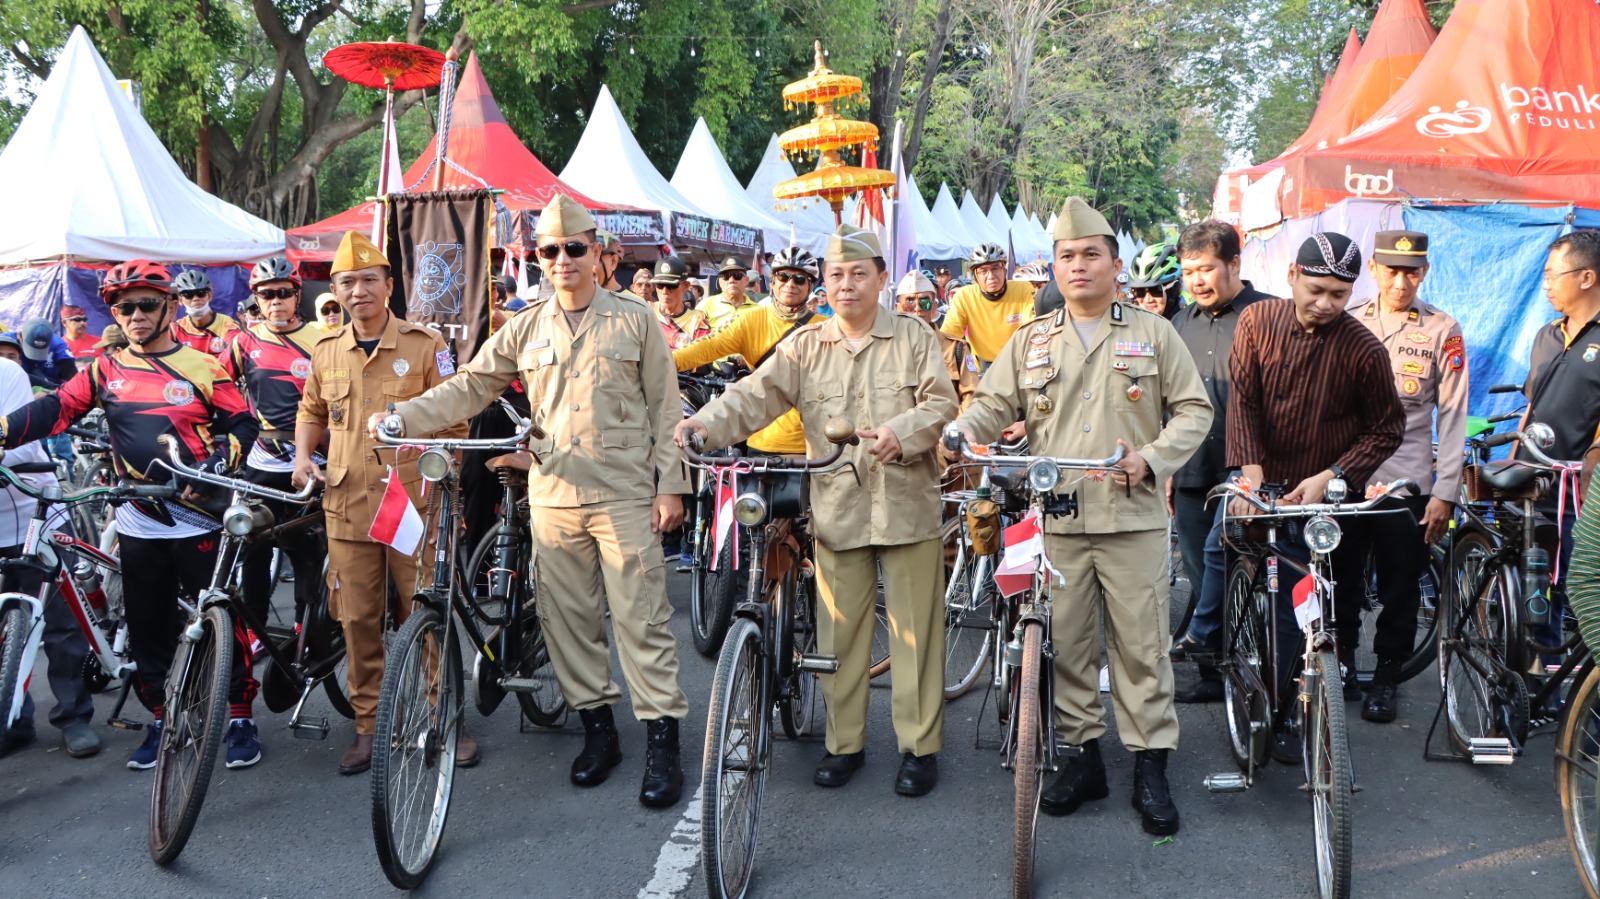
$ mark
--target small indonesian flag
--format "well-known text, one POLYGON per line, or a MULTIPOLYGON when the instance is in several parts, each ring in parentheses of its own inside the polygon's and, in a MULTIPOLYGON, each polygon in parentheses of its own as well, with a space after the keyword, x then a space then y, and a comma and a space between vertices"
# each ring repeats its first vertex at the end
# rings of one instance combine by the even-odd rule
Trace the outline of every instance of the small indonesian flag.
POLYGON ((423 537, 424 523, 392 465, 388 470, 387 485, 369 531, 369 537, 376 542, 389 546, 402 553, 409 555, 415 552, 423 537))
MULTIPOLYGON (((717 572, 723 548, 735 524, 733 509, 736 492, 734 473, 730 470, 725 472, 718 472, 715 484, 715 504, 713 522, 713 550, 709 568, 717 572)), ((738 553, 734 551, 732 555, 733 563, 733 570, 738 570, 738 553)))
POLYGON ((1295 584, 1292 590, 1293 607, 1296 619, 1301 628, 1305 628, 1321 618, 1320 600, 1316 592, 1314 579, 1308 575, 1295 584))
POLYGON ((1003 595, 1009 597, 1025 591, 1031 586, 1033 576, 1044 557, 1044 549, 1040 516, 1035 512, 1029 514, 1016 524, 1005 528, 1003 532, 1004 551, 1001 563, 995 575, 996 585, 1003 595))

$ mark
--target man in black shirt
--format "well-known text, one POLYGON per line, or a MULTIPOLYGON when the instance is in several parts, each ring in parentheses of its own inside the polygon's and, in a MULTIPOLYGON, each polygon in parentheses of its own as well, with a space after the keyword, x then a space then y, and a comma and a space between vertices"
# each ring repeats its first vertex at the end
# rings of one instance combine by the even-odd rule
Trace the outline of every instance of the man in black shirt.
MULTIPOLYGON (((1240 278, 1241 250, 1238 231, 1223 222, 1207 221, 1191 225, 1181 234, 1177 246, 1184 285, 1195 301, 1178 312, 1173 323, 1195 360, 1215 413, 1211 428, 1197 453, 1168 481, 1167 489, 1195 610, 1188 629, 1173 650, 1176 657, 1216 650, 1219 640, 1225 564, 1218 526, 1220 507, 1208 509, 1205 504, 1206 492, 1226 480, 1229 472, 1225 463, 1230 359, 1235 328, 1242 310, 1268 296, 1240 278)), ((1219 702, 1223 692, 1218 669, 1202 661, 1200 682, 1174 696, 1178 702, 1219 702)))

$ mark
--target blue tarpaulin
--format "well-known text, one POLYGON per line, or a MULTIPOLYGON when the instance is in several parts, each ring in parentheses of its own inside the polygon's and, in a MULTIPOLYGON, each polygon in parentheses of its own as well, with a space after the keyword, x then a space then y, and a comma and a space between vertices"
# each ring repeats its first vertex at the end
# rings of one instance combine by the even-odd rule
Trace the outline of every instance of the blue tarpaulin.
MULTIPOLYGON (((99 298, 98 291, 108 266, 60 262, 53 264, 0 270, 0 322, 13 329, 32 317, 42 317, 60 332, 60 308, 67 303, 81 306, 87 311, 90 331, 98 335, 105 326, 113 323, 109 311, 99 298)), ((237 264, 208 266, 180 265, 168 266, 174 278, 184 270, 197 269, 205 271, 214 287, 213 309, 235 317, 238 304, 249 294, 248 269, 237 264)))

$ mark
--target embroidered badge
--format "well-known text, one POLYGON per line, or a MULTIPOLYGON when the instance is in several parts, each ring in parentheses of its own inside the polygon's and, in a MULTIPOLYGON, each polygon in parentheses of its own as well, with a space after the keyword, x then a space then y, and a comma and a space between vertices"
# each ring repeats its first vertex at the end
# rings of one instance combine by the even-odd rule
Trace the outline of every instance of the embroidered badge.
POLYGON ((225 348, 224 341, 219 337, 212 337, 210 344, 210 349, 213 354, 220 354, 225 348))
POLYGON ((1431 338, 1425 332, 1419 331, 1413 331, 1406 334, 1406 339, 1412 343, 1421 345, 1425 345, 1431 343, 1431 338))
POLYGON ((1155 352, 1153 342, 1125 341, 1116 341, 1114 345, 1114 355, 1121 356, 1144 357, 1155 357, 1155 352))
POLYGON ((306 380, 311 372, 311 363, 309 359, 301 358, 296 358, 291 362, 290 369, 291 375, 300 380, 306 380))
POLYGON ((392 368, 396 376, 403 376, 407 374, 410 368, 408 360, 401 358, 393 362, 392 368))
POLYGON ((1419 392, 1420 388, 1419 382, 1412 378, 1406 378, 1402 385, 1402 391, 1407 395, 1415 395, 1419 392))
POLYGON ((1022 313, 1012 313, 1006 317, 1006 324, 1011 325, 1018 325, 1022 323, 1022 313))
POLYGON ((1446 361, 1452 371, 1460 371, 1464 366, 1464 342, 1462 337, 1458 335, 1446 339, 1442 348, 1446 356, 1446 361))
POLYGON ((1408 361, 1402 364, 1402 372, 1406 374, 1419 375, 1424 373, 1424 367, 1420 362, 1408 361))
POLYGON ((454 374, 456 370, 453 358, 447 349, 436 352, 436 366, 441 377, 447 377, 454 374))
POLYGON ((344 409, 342 404, 330 404, 329 409, 329 417, 332 424, 342 424, 344 420, 344 409))
POLYGON ((1044 335, 1048 333, 1049 329, 1049 325, 1045 322, 1041 322, 1035 326, 1032 332, 1035 335, 1044 335))
POLYGON ((1588 344, 1582 357, 1585 362, 1593 362, 1600 353, 1600 344, 1588 344))
POLYGON ((163 387, 163 398, 172 406, 185 406, 194 401, 194 391, 192 386, 189 382, 182 380, 171 380, 163 387))

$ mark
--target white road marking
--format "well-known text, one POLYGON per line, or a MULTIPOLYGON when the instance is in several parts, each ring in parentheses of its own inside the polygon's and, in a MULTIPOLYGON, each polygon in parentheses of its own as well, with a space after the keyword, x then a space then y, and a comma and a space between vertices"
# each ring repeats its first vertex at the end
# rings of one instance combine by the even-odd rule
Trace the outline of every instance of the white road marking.
POLYGON ((700 856, 701 816, 701 792, 697 790, 669 837, 659 851, 653 877, 637 894, 637 899, 673 899, 687 891, 700 856))

